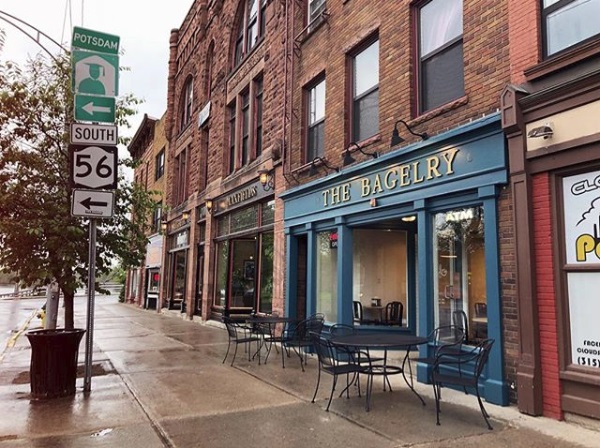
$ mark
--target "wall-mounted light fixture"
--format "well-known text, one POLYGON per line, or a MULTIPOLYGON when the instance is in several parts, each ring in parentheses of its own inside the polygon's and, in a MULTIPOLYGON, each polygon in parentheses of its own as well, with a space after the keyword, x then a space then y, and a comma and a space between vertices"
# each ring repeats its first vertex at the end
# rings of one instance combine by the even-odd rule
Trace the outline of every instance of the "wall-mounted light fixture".
POLYGON ((536 127, 530 130, 527 134, 527 138, 542 138, 547 139, 553 137, 553 128, 551 123, 547 123, 542 126, 536 127))
POLYGON ((183 221, 184 220, 187 221, 189 219, 190 215, 189 211, 184 211, 181 216, 183 221))
POLYGON ((213 208, 213 200, 209 198, 206 198, 205 201, 206 212, 211 213, 213 208))
POLYGON ((162 220, 160 225, 161 231, 165 234, 168 228, 168 224, 166 220, 162 220))
POLYGON ((405 216, 400 219, 404 222, 414 222, 416 220, 416 216, 414 215, 410 215, 412 216, 405 216))
POLYGON ((354 142, 350 142, 344 152, 343 163, 342 161, 343 166, 347 166, 357 161, 352 157, 351 152, 351 147, 355 147, 358 151, 365 155, 373 157, 374 159, 378 157, 378 152, 372 152, 372 153, 364 151, 360 145, 354 142))
POLYGON ((419 137, 423 140, 427 140, 429 137, 427 133, 420 133, 414 132, 404 120, 397 120, 394 127, 390 144, 390 147, 394 147, 404 141, 404 140, 399 134, 398 128, 398 124, 401 123, 405 126, 409 133, 419 137))
POLYGON ((323 166, 327 169, 332 171, 339 172, 339 168, 329 165, 325 159, 321 157, 316 157, 312 160, 310 168, 309 175, 312 176, 316 175, 319 167, 323 166))
POLYGON ((259 175, 259 180, 265 191, 268 191, 274 188, 274 177, 269 170, 265 169, 261 169, 257 171, 259 175))

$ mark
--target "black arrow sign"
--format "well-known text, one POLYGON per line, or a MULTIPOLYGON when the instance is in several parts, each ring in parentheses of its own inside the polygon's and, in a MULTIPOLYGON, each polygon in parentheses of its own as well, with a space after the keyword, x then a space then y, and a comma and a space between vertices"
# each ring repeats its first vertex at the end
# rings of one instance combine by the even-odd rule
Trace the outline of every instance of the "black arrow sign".
POLYGON ((93 198, 89 197, 80 202, 82 206, 83 205, 88 211, 92 206, 99 207, 104 207, 108 206, 108 203, 106 202, 92 201, 92 199, 93 198))

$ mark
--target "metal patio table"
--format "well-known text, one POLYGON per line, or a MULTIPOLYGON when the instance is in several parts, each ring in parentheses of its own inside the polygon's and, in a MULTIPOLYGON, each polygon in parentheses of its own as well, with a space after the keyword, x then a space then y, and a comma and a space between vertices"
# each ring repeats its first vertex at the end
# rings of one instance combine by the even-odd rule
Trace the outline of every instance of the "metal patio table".
MULTIPOLYGON (((276 328, 278 324, 283 324, 282 335, 284 334, 286 330, 285 326, 293 323, 298 322, 298 318, 281 316, 265 315, 254 315, 246 319, 246 323, 252 325, 253 329, 256 326, 268 327, 268 340, 269 344, 264 362, 266 365, 272 346, 273 342, 282 342, 282 339, 276 335, 276 328)), ((254 355, 253 358, 258 354, 262 347, 262 345, 254 355)), ((264 332, 263 334, 263 345, 264 343, 264 332)), ((281 350, 284 350, 283 346, 281 350)))
POLYGON ((412 349, 417 346, 428 342, 427 337, 416 336, 402 333, 380 332, 376 333, 357 333, 349 335, 345 335, 331 338, 332 344, 347 347, 353 347, 360 350, 366 350, 368 354, 370 350, 384 350, 384 357, 383 364, 372 366, 368 375, 367 389, 366 410, 369 411, 372 392, 373 380, 373 375, 381 375, 386 376, 401 373, 406 383, 413 393, 419 398, 423 405, 426 403, 414 388, 412 376, 412 367, 410 361, 409 354, 412 349), (406 352, 401 366, 387 365, 387 350, 395 348, 405 348, 406 352), (410 374, 410 382, 406 375, 406 370, 407 366, 410 374))

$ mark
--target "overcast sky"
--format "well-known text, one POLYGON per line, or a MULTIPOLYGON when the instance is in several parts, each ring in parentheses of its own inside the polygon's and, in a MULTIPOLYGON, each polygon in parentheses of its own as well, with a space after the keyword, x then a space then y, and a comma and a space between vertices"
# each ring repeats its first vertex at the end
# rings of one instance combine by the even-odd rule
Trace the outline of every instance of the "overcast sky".
MULTIPOLYGON (((146 101, 138 107, 139 113, 130 120, 133 128, 119 131, 125 136, 133 136, 145 113, 159 119, 166 110, 168 60, 170 29, 179 28, 194 0, 171 0, 167 1, 135 0, 1 0, 0 11, 10 14, 34 26, 68 48, 70 47, 72 28, 78 26, 120 36, 120 47, 123 53, 118 63, 131 69, 120 73, 119 94, 131 93, 146 101)), ((26 36, 4 21, 0 19, 0 27, 6 31, 6 40, 4 48, 0 55, 0 61, 12 60, 21 64, 25 62, 27 55, 34 55, 40 51, 39 47, 26 36)), ((41 43, 53 52, 60 52, 59 48, 43 37, 41 43)))

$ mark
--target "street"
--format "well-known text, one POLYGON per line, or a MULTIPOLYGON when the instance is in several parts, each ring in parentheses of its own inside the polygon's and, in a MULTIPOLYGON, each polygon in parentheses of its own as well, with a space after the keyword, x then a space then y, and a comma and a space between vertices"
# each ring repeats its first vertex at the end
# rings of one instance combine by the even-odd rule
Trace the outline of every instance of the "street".
MULTIPOLYGON (((381 383, 375 382, 372 410, 366 413, 364 400, 352 388, 349 399, 335 395, 330 412, 325 412, 332 378, 323 375, 316 404, 310 403, 317 378, 317 359, 309 356, 306 372, 302 373, 297 356, 286 359, 286 369, 281 368, 281 355, 273 351, 266 365, 248 361, 241 346, 234 367, 221 363, 227 347, 227 333, 220 325, 191 322, 172 315, 163 315, 118 303, 115 296, 98 296, 96 301, 92 388, 90 395, 83 394, 83 371, 78 375, 76 396, 72 397, 37 401, 29 398, 28 370, 31 353, 25 333, 19 333, 42 300, 1 300, 0 305, 4 356, 0 362, 0 401, 3 417, 0 421, 0 447, 246 447, 284 446, 289 447, 389 447, 408 446, 431 447, 551 447, 600 446, 600 433, 578 425, 521 415, 514 407, 502 407, 486 404, 495 430, 486 429, 473 396, 445 389, 441 425, 435 425, 435 406, 429 385, 417 384, 417 390, 425 397, 426 407, 422 405, 399 378, 392 378, 393 392, 383 392, 381 383), (5 345, 13 337, 14 344, 5 345)), ((76 327, 85 328, 85 298, 76 298, 76 327)), ((80 346, 79 363, 81 368, 84 358, 85 337, 80 346)), ((29 322, 29 329, 41 325, 35 316, 29 322)))

